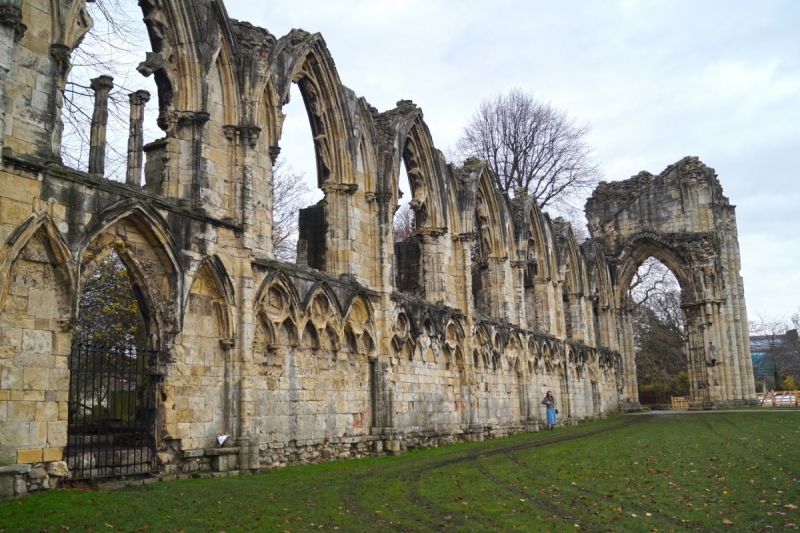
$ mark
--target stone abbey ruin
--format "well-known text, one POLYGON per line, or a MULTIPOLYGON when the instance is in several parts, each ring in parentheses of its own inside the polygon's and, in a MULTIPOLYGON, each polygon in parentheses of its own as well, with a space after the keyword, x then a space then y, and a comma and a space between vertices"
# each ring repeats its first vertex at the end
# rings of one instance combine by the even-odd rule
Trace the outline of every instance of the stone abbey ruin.
POLYGON ((540 400, 548 388, 559 398, 560 422, 569 424, 639 408, 629 289, 633 274, 645 259, 654 256, 671 269, 681 285, 692 408, 713 408, 753 403, 755 394, 734 211, 713 170, 694 157, 684 158, 657 175, 643 172, 626 181, 601 183, 585 205, 591 239, 577 243, 567 222, 542 213, 532 197, 501 195, 480 160, 453 167, 435 147, 421 110, 408 100, 382 113, 342 84, 322 36, 295 29, 281 39, 251 24, 230 19, 219 0, 139 0, 152 47, 138 71, 155 77, 162 140, 142 147, 141 121, 147 94, 132 94, 127 182, 104 177, 105 115, 112 80, 97 72, 88 173, 66 167, 61 160, 61 105, 72 53, 92 25, 84 0, 5 0, 0 3, 0 373, 0 494, 10 496, 59 485, 61 479, 158 472, 162 477, 206 473, 245 473, 292 463, 402 452, 409 448, 537 430, 544 415, 540 400), (278 262, 272 251, 272 169, 280 149, 284 105, 293 82, 299 86, 311 126, 322 201, 301 211, 297 263, 278 262), (82 346, 72 338, 83 286, 100 262, 114 252, 125 265, 142 315, 143 334, 127 349, 82 346), (412 237, 396 245, 391 234, 402 160, 410 178, 416 223, 412 237))

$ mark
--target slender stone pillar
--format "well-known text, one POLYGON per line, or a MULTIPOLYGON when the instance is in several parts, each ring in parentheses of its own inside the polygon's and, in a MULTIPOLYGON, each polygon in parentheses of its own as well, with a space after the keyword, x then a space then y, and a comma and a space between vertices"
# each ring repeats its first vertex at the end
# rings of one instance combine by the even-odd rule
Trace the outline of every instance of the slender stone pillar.
POLYGON ((14 44, 19 42, 27 28, 22 22, 22 13, 20 7, 20 0, 0 0, 0 148, 4 147, 6 112, 8 108, 6 104, 6 77, 13 64, 15 55, 15 48, 14 44))
POLYGON ((126 180, 126 184, 131 185, 140 186, 143 161, 143 132, 144 110, 145 104, 150 100, 150 93, 145 90, 139 90, 129 95, 130 107, 130 115, 126 180))
POLYGON ((104 169, 106 146, 106 132, 108 117, 108 100, 110 91, 113 87, 113 77, 104 75, 91 80, 90 87, 95 91, 94 108, 91 124, 88 172, 92 174, 104 175, 104 169))

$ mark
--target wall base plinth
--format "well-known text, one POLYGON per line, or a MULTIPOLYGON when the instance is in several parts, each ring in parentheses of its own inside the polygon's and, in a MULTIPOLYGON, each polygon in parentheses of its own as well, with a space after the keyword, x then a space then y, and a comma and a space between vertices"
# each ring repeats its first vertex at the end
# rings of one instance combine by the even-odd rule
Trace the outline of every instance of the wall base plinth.
POLYGON ((642 407, 640 402, 630 400, 620 401, 619 407, 620 405, 620 412, 625 413, 640 412, 642 411, 642 407))

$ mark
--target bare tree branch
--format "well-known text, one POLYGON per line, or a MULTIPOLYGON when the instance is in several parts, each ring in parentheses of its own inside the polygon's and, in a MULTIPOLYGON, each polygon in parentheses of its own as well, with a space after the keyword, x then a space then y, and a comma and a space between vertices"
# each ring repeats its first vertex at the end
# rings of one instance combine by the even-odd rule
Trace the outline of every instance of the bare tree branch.
POLYGON ((291 262, 295 261, 299 222, 299 210, 304 207, 311 189, 306 182, 304 173, 295 172, 291 166, 287 165, 284 159, 279 158, 273 168, 273 223, 272 234, 273 248, 276 258, 291 262))
POLYGON ((574 202, 583 200, 597 184, 602 175, 599 165, 594 162, 586 137, 591 129, 589 125, 579 125, 563 111, 536 100, 531 94, 513 88, 509 93, 485 100, 469 121, 456 145, 455 155, 462 159, 473 156, 486 160, 499 190, 510 191, 521 188, 535 197, 540 207, 550 206, 563 213, 577 207, 574 202))
POLYGON ((408 203, 404 203, 399 208, 395 214, 393 222, 393 226, 394 242, 399 242, 403 241, 412 235, 414 230, 414 212, 408 203))
MULTIPOLYGON (((81 170, 87 170, 88 160, 90 124, 94 102, 94 93, 89 87, 91 79, 101 75, 111 75, 114 79, 114 87, 109 96, 109 119, 107 131, 106 177, 124 182, 126 169, 129 113, 129 94, 140 89, 148 90, 154 98, 156 91, 154 79, 142 77, 135 69, 139 62, 145 59, 145 53, 149 48, 149 38, 142 18, 141 9, 133 2, 122 0, 97 0, 87 4, 87 8, 94 21, 94 26, 71 55, 71 70, 64 90, 61 120, 64 125, 61 148, 62 159, 66 165, 81 170)), ((145 142, 151 142, 162 134, 155 124, 159 106, 152 101, 145 109, 145 142)))

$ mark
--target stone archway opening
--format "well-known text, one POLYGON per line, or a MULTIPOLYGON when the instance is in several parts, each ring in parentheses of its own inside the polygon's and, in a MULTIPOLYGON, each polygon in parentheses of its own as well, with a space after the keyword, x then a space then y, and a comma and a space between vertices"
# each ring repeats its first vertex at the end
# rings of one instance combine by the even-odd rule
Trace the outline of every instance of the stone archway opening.
POLYGON ((686 353, 686 334, 681 303, 681 286, 673 272, 653 255, 642 262, 631 280, 628 296, 632 310, 633 333, 639 402, 643 405, 669 404, 672 396, 690 396, 690 370, 686 353))
POLYGON ((713 329, 707 314, 704 279, 692 261, 687 259, 685 253, 656 238, 646 236, 635 240, 627 246, 618 266, 619 285, 618 290, 619 305, 629 337, 628 360, 623 371, 627 393, 640 404, 667 404, 671 396, 689 396, 694 405, 707 405, 719 395, 720 379, 713 329))
POLYGON ((155 426, 156 420, 155 397, 157 352, 149 346, 148 305, 141 287, 135 282, 122 258, 113 249, 94 265, 94 271, 86 278, 80 298, 78 319, 73 330, 73 343, 68 361, 70 374, 68 405, 68 435, 65 457, 73 479, 97 478, 147 473, 155 469, 155 426))
POLYGON ((408 174, 406 159, 414 157, 406 148, 400 160, 400 168, 398 178, 398 202, 393 221, 393 232, 395 256, 395 287, 401 292, 421 297, 425 295, 425 282, 422 269, 422 254, 421 237, 418 233, 418 220, 417 211, 422 207, 419 200, 415 200, 414 185, 408 174))
POLYGON ((619 388, 621 410, 639 410, 631 305, 628 299, 628 291, 634 274, 647 257, 654 256, 674 273, 681 287, 681 304, 685 333, 691 397, 690 408, 710 408, 751 404, 756 403, 747 327, 747 317, 736 227, 735 208, 724 195, 715 171, 690 155, 668 167, 659 176, 643 171, 627 180, 615 182, 601 182, 587 202, 585 209, 592 238, 609 262, 609 278, 615 286, 614 305, 620 323, 619 346, 622 357, 622 382, 619 388))
POLYGON ((308 245, 315 246, 325 239, 324 233, 309 242, 305 242, 298 247, 301 212, 317 214, 321 211, 324 219, 324 210, 314 208, 323 198, 324 194, 318 187, 317 168, 312 129, 309 121, 301 117, 307 113, 302 93, 297 83, 291 83, 289 101, 281 108, 285 116, 281 136, 283 146, 273 168, 273 248, 276 259, 308 265, 308 245))

